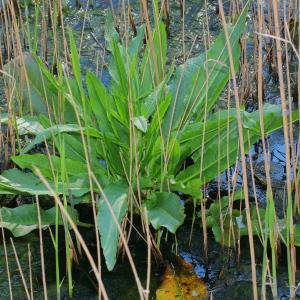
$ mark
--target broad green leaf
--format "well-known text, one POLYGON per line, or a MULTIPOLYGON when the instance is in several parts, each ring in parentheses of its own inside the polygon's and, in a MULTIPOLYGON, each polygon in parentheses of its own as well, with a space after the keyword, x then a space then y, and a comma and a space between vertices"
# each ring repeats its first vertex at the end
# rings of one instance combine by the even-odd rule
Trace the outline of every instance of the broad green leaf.
MULTIPOLYGON (((61 158, 56 156, 50 156, 43 154, 24 154, 22 155, 14 156, 11 158, 19 167, 23 169, 27 168, 29 169, 33 169, 33 166, 38 168, 42 172, 43 176, 49 178, 53 178, 53 174, 61 173, 61 158)), ((82 162, 66 158, 65 157, 64 162, 65 166, 65 170, 68 175, 74 175, 87 174, 87 166, 82 162)))
MULTIPOLYGON (((157 108, 154 112, 151 118, 151 122, 149 122, 149 127, 147 132, 144 137, 144 138, 141 142, 142 145, 147 145, 144 148, 145 154, 144 159, 142 163, 144 164, 144 168, 149 168, 149 162, 157 159, 157 156, 161 157, 163 155, 163 151, 165 142, 161 134, 161 129, 162 121, 169 106, 171 100, 171 96, 170 94, 159 103, 157 108)), ((150 172, 155 171, 150 168, 150 172)))
MULTIPOLYGON (((201 186, 214 178, 233 164, 237 160, 239 153, 239 136, 237 126, 237 121, 234 120, 227 124, 221 118, 220 121, 221 127, 216 126, 216 130, 213 134, 213 130, 208 132, 207 140, 204 141, 203 161, 201 165, 201 144, 197 151, 193 154, 194 163, 190 166, 183 170, 175 177, 175 181, 172 189, 180 188, 178 189, 184 192, 184 187, 188 185, 190 181, 195 181, 193 185, 197 184, 201 186)), ((247 154, 251 147, 260 137, 260 132, 258 129, 260 125, 259 113, 256 111, 252 113, 249 113, 242 111, 243 133, 244 145, 245 151, 247 154)), ((268 105, 264 111, 265 134, 268 134, 282 126, 282 119, 281 110, 278 105, 268 105)), ((189 140, 188 143, 191 143, 189 150, 194 149, 193 140, 189 140)), ((293 121, 298 120, 298 114, 293 114, 293 121)), ((220 116, 226 118, 225 112, 221 112, 220 116)), ((200 131, 203 127, 203 124, 198 124, 200 131)), ((197 134, 196 129, 191 136, 196 136, 197 134)), ((231 110, 231 117, 234 116, 234 110, 231 110)), ((211 127, 210 121, 209 119, 207 128, 211 127)), ((217 113, 214 117, 217 118, 217 113)))
MULTIPOLYGON (((64 121, 73 123, 77 120, 73 107, 66 99, 67 94, 77 95, 77 93, 71 79, 68 78, 64 78, 61 73, 57 78, 50 72, 42 60, 38 57, 24 52, 20 57, 14 59, 5 66, 5 71, 14 78, 17 86, 17 91, 16 98, 18 102, 18 112, 21 114, 26 114, 32 112, 37 115, 42 114, 46 116, 50 116, 56 121, 60 120, 63 114, 64 121)), ((6 78, 9 84, 13 84, 10 78, 6 78)), ((62 68, 61 65, 57 65, 59 70, 62 68)))
POLYGON ((170 79, 173 74, 174 68, 174 63, 170 68, 167 75, 165 79, 155 87, 153 89, 150 94, 145 97, 142 101, 141 106, 141 112, 143 116, 144 114, 146 118, 148 118, 154 114, 157 109, 160 114, 160 118, 161 118, 160 122, 162 122, 163 116, 159 108, 160 108, 161 102, 165 99, 168 92, 167 88, 166 87, 170 79))
POLYGON ((176 166, 177 167, 180 160, 181 154, 181 150, 180 145, 177 139, 171 139, 169 144, 168 159, 168 173, 170 174, 174 174, 176 170, 176 166))
MULTIPOLYGON (((265 134, 270 133, 278 129, 282 128, 283 124, 282 119, 282 112, 281 105, 277 105, 266 103, 263 108, 263 118, 265 134)), ((259 115, 259 111, 255 111, 251 113, 245 111, 242 113, 243 117, 242 124, 243 122, 243 127, 255 132, 260 135, 261 133, 261 127, 259 115)), ((291 122, 299 121, 299 115, 298 111, 292 111, 289 117, 291 122)))
POLYGON ((199 185, 199 181, 197 180, 192 180, 183 185, 184 184, 177 184, 175 179, 171 177, 169 180, 170 184, 171 182, 171 187, 174 191, 184 193, 184 194, 192 196, 195 200, 201 199, 202 197, 202 192, 201 188, 203 188, 199 185), (177 185, 175 186, 177 187, 173 189, 172 185, 175 184, 177 185))
POLYGON ((110 122, 111 122, 110 117, 110 110, 112 109, 111 104, 112 106, 112 100, 105 87, 101 81, 92 73, 88 72, 86 78, 87 85, 89 92, 89 102, 90 104, 98 125, 100 129, 103 133, 108 133, 112 132, 112 128, 110 122))
POLYGON ((165 72, 166 59, 167 47, 167 42, 166 31, 164 23, 157 20, 155 26, 152 36, 153 40, 148 41, 146 49, 144 52, 143 57, 141 64, 140 70, 141 92, 141 96, 146 96, 150 94, 153 90, 157 86, 164 80, 165 72))
MULTIPOLYGON (((15 237, 23 236, 34 230, 38 228, 39 225, 38 220, 38 212, 36 204, 24 204, 15 208, 8 208, 4 207, 0 208, 0 227, 10 230, 15 237)), ((41 225, 43 229, 56 224, 56 208, 54 207, 47 210, 40 209, 41 225)), ((69 206, 66 210, 76 224, 80 224, 79 219, 78 212, 73 208, 69 206)), ((58 225, 63 225, 63 220, 59 211, 58 225)))
POLYGON ((153 137, 153 140, 145 141, 146 145, 146 151, 148 151, 147 155, 145 157, 145 168, 149 169, 149 171, 148 171, 152 177, 152 178, 159 177, 162 171, 163 165, 162 166, 163 160, 163 152, 162 139, 159 135, 159 137, 153 137), (150 159, 148 162, 148 158, 150 159))
POLYGON ((128 50, 129 58, 136 60, 138 58, 139 52, 141 48, 145 34, 145 25, 141 25, 137 30, 137 35, 134 37, 133 37, 128 46, 128 50))
MULTIPOLYGON (((230 71, 230 65, 229 56, 224 33, 222 32, 218 37, 208 52, 189 60, 183 65, 178 68, 173 82, 170 87, 173 98, 165 119, 163 128, 164 136, 168 137, 170 132, 189 121, 194 115, 197 121, 203 121, 205 109, 210 112, 229 79, 230 71), (207 101, 207 107, 205 107, 207 101)), ((239 39, 244 30, 248 6, 245 6, 240 16, 234 26, 228 26, 230 38, 230 43, 232 50, 236 71, 238 66, 240 53, 239 39)))
POLYGON ((24 113, 28 113, 32 110, 34 113, 41 114, 48 114, 47 104, 49 108, 57 107, 57 103, 56 101, 58 93, 58 87, 54 84, 55 80, 51 80, 44 74, 46 67, 41 67, 33 56, 27 53, 23 53, 21 57, 16 58, 6 65, 4 68, 6 72, 16 79, 18 97, 23 106, 18 109, 24 113))
POLYGON ((67 124, 65 125, 55 125, 42 131, 37 134, 33 141, 28 144, 24 149, 22 149, 21 153, 24 154, 31 150, 34 146, 46 141, 47 140, 61 133, 80 133, 81 129, 84 133, 89 133, 89 136, 97 137, 101 137, 100 133, 97 129, 93 128, 83 128, 76 124, 67 124))
MULTIPOLYGON (((208 226, 212 228, 216 241, 228 247, 234 246, 238 239, 244 236, 248 236, 248 228, 245 210, 241 210, 233 209, 231 212, 231 217, 228 211, 223 211, 223 222, 222 220, 223 231, 221 230, 220 219, 220 215, 214 217, 210 216, 206 219, 209 221, 208 226)), ((263 233, 260 230, 259 221, 258 219, 257 208, 253 206, 250 210, 252 231, 255 236, 263 233)), ((259 216, 261 220, 265 217, 265 209, 258 208, 259 216)), ((264 227, 264 223, 262 221, 262 226, 264 227)))
MULTIPOLYGON (((38 117, 27 116, 23 116, 25 117, 16 117, 15 127, 18 132, 18 135, 24 135, 28 134, 32 135, 36 135, 42 131, 44 130, 44 128, 37 118, 38 117)), ((0 119, 0 124, 8 124, 9 117, 8 114, 1 114, 0 119)))
POLYGON ((51 138, 60 133, 69 132, 80 132, 80 126, 76 124, 69 124, 65 125, 55 125, 40 132, 34 139, 34 140, 29 143, 20 153, 24 154, 31 150, 34 146, 46 141, 50 138, 51 138))
POLYGON ((147 210, 149 219, 153 227, 157 230, 161 227, 167 228, 170 232, 175 233, 179 226, 184 222, 185 216, 184 211, 184 207, 180 199, 176 194, 168 192, 157 192, 152 194, 151 194, 150 198, 145 202, 145 206, 147 210))
MULTIPOLYGON (((237 190, 229 197, 227 196, 223 197, 218 201, 212 203, 206 212, 206 223, 208 227, 212 229, 214 236, 216 241, 228 247, 234 246, 236 241, 242 237, 248 235, 248 228, 246 214, 246 210, 234 209, 229 209, 235 201, 244 199, 244 195, 242 190, 237 190), (222 218, 222 224, 220 223, 222 218)), ((262 221, 262 226, 264 226, 263 218, 265 217, 266 210, 259 208, 259 209, 255 206, 251 206, 250 210, 251 220, 251 224, 254 236, 255 235, 263 234, 260 229, 259 217, 262 221)))
POLYGON ((65 157, 78 161, 80 161, 84 163, 86 162, 84 150, 82 141, 80 136, 70 134, 66 133, 62 133, 61 136, 63 143, 63 145, 57 140, 54 141, 55 145, 59 152, 61 152, 61 147, 65 147, 64 148, 65 157))
MULTIPOLYGON (((112 270, 114 268, 116 261, 116 257, 119 241, 119 233, 118 228, 112 216, 111 211, 107 202, 102 194, 102 196, 99 203, 99 207, 97 217, 97 222, 101 239, 101 245, 105 259, 108 270, 112 270)), ((108 201, 119 224, 120 225, 127 211, 128 207, 127 199, 128 195, 128 187, 122 182, 116 182, 111 184, 104 189, 104 194, 108 201)))
MULTIPOLYGON (((6 191, 9 191, 14 194, 22 194, 43 195, 49 195, 49 191, 47 189, 37 176, 31 173, 26 173, 21 171, 17 169, 10 169, 3 172, 0 176, 0 193, 6 194, 6 191)), ((55 190, 54 186, 51 187, 55 190)))
MULTIPOLYGON (((3 172, 0 176, 0 194, 15 194, 20 195, 24 194, 37 195, 52 195, 38 177, 31 173, 27 173, 23 172, 18 169, 10 169, 3 172)), ((68 194, 67 196, 72 195, 79 197, 90 191, 89 186, 87 178, 82 176, 74 176, 69 178, 69 183, 66 187, 68 194)), ((62 183, 55 184, 49 180, 49 184, 54 191, 58 194, 62 194, 63 192, 62 183)))
MULTIPOLYGON (((299 224, 294 224, 294 245, 298 247, 300 247, 300 224, 298 223, 299 224)), ((282 226, 281 231, 281 238, 284 244, 287 245, 286 238, 286 226, 284 226, 286 225, 282 226)))
POLYGON ((207 215, 213 216, 216 218, 218 218, 221 210, 222 210, 230 205, 230 203, 239 200, 243 200, 244 198, 244 194, 242 190, 238 190, 234 192, 234 194, 229 197, 230 196, 226 196, 222 197, 219 201, 216 201, 210 205, 209 209, 207 211, 207 215))
POLYGON ((72 65, 72 69, 77 83, 80 90, 81 92, 83 88, 82 86, 81 73, 80 62, 78 53, 74 37, 72 31, 69 31, 70 47, 71 52, 70 54, 72 65))
POLYGON ((112 54, 112 57, 109 66, 109 72, 113 80, 112 84, 112 88, 117 95, 121 97, 127 97, 128 93, 128 79, 126 69, 126 61, 123 55, 122 51, 122 47, 119 42, 119 36, 116 31, 114 26, 113 19, 111 13, 107 16, 106 32, 105 37, 108 42, 108 47, 112 54))
MULTIPOLYGON (((163 156, 162 139, 160 135, 156 140, 154 145, 152 146, 151 159, 149 163, 148 162, 148 166, 151 171, 151 176, 156 177, 154 176, 159 177, 161 174, 163 167, 164 161, 163 156)), ((181 154, 181 150, 179 142, 178 142, 175 138, 170 140, 169 148, 168 153, 166 164, 167 166, 167 171, 169 175, 173 175, 175 172, 177 166, 180 161, 181 154)), ((147 147, 149 147, 149 144, 147 144, 147 147)))

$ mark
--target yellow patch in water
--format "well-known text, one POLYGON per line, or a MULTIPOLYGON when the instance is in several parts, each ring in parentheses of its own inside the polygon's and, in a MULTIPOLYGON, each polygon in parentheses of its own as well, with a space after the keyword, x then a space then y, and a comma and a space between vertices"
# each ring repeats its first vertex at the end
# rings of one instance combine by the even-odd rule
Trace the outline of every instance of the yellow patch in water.
POLYGON ((179 271, 176 271, 168 264, 164 273, 162 282, 160 286, 156 292, 156 300, 201 300, 207 298, 207 289, 205 284, 193 271, 192 265, 181 259, 178 259, 179 267, 179 271))

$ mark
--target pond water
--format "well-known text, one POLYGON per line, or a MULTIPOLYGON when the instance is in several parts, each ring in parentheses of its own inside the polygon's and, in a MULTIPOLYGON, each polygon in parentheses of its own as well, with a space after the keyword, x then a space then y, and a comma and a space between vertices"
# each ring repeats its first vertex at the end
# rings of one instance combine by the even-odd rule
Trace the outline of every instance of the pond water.
MULTIPOLYGON (((234 250, 224 249, 214 241, 213 235, 209 234, 209 247, 207 260, 204 252, 202 230, 196 222, 190 245, 189 243, 190 229, 190 219, 177 233, 178 253, 183 259, 192 264, 194 271, 206 284, 209 292, 213 294, 213 299, 252 299, 251 262, 247 245, 247 239, 242 240, 243 246, 241 256, 237 260, 237 254, 234 250)), ((81 8, 76 8, 76 0, 68 0, 65 9, 65 23, 72 28, 78 41, 82 35, 81 62, 84 69, 91 69, 95 71, 107 54, 104 50, 104 29, 106 12, 112 5, 117 12, 122 0, 99 0, 89 1, 90 5, 86 11, 87 0, 81 0, 81 8)), ((169 44, 169 61, 179 63, 183 61, 183 49, 189 49, 194 44, 191 55, 198 53, 204 48, 202 31, 205 13, 204 6, 204 1, 190 0, 186 4, 186 15, 184 43, 183 47, 182 25, 179 2, 172 2, 171 9, 171 22, 169 44)), ((23 238, 13 239, 27 283, 31 271, 34 299, 43 299, 41 269, 38 232, 33 232, 23 238), (32 257, 31 269, 28 263, 28 244, 32 257)), ((120 259, 114 270, 110 272, 103 270, 104 284, 111 299, 122 300, 138 299, 138 294, 129 264, 126 259, 120 259)), ((282 182, 286 176, 284 167, 285 159, 284 141, 282 131, 277 131, 269 137, 270 149, 272 156, 272 178, 278 182, 274 187, 278 195, 278 202, 282 201, 282 182)), ((74 265, 74 299, 98 299, 95 279, 86 260, 82 258, 79 265, 74 265)), ((56 299, 54 252, 50 235, 48 229, 44 233, 44 245, 48 295, 49 299, 56 299)), ((22 282, 10 240, 10 234, 5 231, 8 262, 14 299, 26 299, 22 282)), ((146 280, 147 261, 146 251, 142 241, 136 238, 130 245, 142 283, 146 280)), ((9 299, 8 279, 2 238, 0 238, 0 300, 9 299)), ((288 299, 288 277, 284 254, 279 265, 278 277, 280 300, 288 299)), ((216 13, 216 1, 208 1, 207 11, 212 38, 217 34, 220 26, 216 13)), ((165 265, 153 262, 151 282, 151 296, 154 297, 155 291, 159 286, 165 265)), ((177 264, 171 249, 175 242, 171 239, 163 248, 164 257, 171 263, 177 264)), ((95 245, 94 234, 92 230, 82 232, 90 249, 95 252, 95 245)), ((275 82, 267 88, 271 91, 266 97, 272 102, 280 101, 275 82)), ((255 163, 257 167, 257 174, 263 178, 264 174, 261 167, 263 157, 260 151, 256 151, 255 163)), ((223 175, 210 185, 210 189, 215 193, 217 185, 217 180, 221 183, 221 188, 226 192, 226 179, 223 175)), ((61 232, 61 258, 60 265, 62 275, 65 271, 63 232, 61 232)), ((138 20, 138 5, 135 1, 131 1, 134 19, 138 20)), ((263 207, 265 199, 265 191, 262 185, 258 190, 260 200, 263 207)), ((65 279, 62 284, 61 299, 68 299, 65 279)), ((105 84, 109 85, 109 75, 104 71, 99 73, 105 84)), ((256 247, 256 253, 259 260, 262 256, 261 244, 257 240, 256 247)), ((299 128, 295 126, 295 134, 299 133, 299 128)), ((255 155, 254 147, 250 155, 255 155)), ((260 273, 259 261, 258 266, 258 277, 260 273)))

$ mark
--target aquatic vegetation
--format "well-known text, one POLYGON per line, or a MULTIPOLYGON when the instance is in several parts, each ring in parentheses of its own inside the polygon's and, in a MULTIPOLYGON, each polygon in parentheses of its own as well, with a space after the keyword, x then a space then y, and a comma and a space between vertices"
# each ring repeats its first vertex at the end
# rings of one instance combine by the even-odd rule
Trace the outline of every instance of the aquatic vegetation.
MULTIPOLYGON (((11 231, 14 236, 17 237, 23 236, 36 229, 39 227, 38 214, 38 209, 36 204, 26 204, 13 208, 8 208, 4 207, 0 208, 1 222, 1 226, 11 231)), ((55 206, 47 210, 40 210, 41 227, 44 228, 54 225, 58 222, 59 225, 63 225, 63 220, 61 216, 56 221, 56 217, 55 206)), ((82 226, 88 226, 88 224, 80 223, 78 213, 69 207, 68 212, 72 217, 75 223, 82 226)))
MULTIPOLYGON (((248 7, 245 7, 235 24, 228 25, 229 46, 223 31, 207 52, 188 60, 174 71, 174 65, 166 65, 167 39, 164 25, 156 17, 153 31, 143 26, 139 28, 135 37, 121 36, 115 29, 112 18, 108 18, 106 35, 107 47, 111 54, 108 70, 111 77, 108 89, 96 75, 90 72, 84 77, 81 71, 79 57, 73 35, 69 33, 70 57, 72 68, 62 64, 57 64, 57 75, 52 74, 39 57, 32 54, 25 54, 6 65, 6 72, 10 74, 9 83, 16 88, 15 125, 19 133, 32 136, 32 140, 24 146, 19 145, 19 153, 10 159, 19 167, 2 172, 0 176, 0 194, 51 195, 61 195, 66 208, 70 208, 71 216, 77 217, 74 205, 81 203, 91 203, 99 196, 97 203, 97 226, 100 232, 101 244, 108 269, 112 270, 115 265, 122 224, 127 214, 140 214, 144 224, 150 223, 156 231, 163 227, 174 233, 185 220, 184 203, 179 196, 183 194, 199 200, 202 196, 201 187, 232 165, 239 156, 239 137, 236 108, 214 112, 213 109, 230 78, 230 47, 235 70, 238 71, 241 51, 239 40, 244 31, 248 7), (30 153, 34 149, 40 153, 30 153), (144 45, 145 35, 148 42, 144 45), (32 112, 33 117, 27 117, 32 112)), ((249 113, 241 108, 242 130, 244 138, 244 146, 246 153, 261 136, 259 111, 249 113)), ((264 130, 266 135, 282 126, 282 111, 279 105, 265 105, 264 110, 264 130)), ((8 221, 18 226, 25 225, 16 218, 8 221)), ((58 224, 53 217, 46 225, 58 224)), ((292 114, 292 119, 297 121, 297 113, 292 114)))
MULTIPOLYGON (((238 207, 243 207, 244 196, 242 191, 237 191, 230 196, 224 196, 217 202, 210 205, 206 212, 206 223, 208 228, 211 228, 216 241, 228 247, 235 247, 237 242, 241 237, 248 236, 249 232, 248 232, 245 209, 237 208, 232 208, 229 213, 230 208, 234 202, 242 202, 238 207), (222 219, 222 225, 221 222, 221 217, 222 219)), ((272 215, 272 211, 269 207, 265 208, 260 208, 252 206, 250 210, 252 224, 251 224, 253 231, 253 235, 260 237, 261 233, 270 234, 270 229, 268 226, 268 222, 274 222, 275 218, 278 234, 278 242, 281 241, 287 245, 285 234, 287 227, 284 219, 281 219, 272 215)), ((295 224, 294 227, 295 241, 294 239, 295 246, 300 246, 300 229, 299 224, 295 224)))

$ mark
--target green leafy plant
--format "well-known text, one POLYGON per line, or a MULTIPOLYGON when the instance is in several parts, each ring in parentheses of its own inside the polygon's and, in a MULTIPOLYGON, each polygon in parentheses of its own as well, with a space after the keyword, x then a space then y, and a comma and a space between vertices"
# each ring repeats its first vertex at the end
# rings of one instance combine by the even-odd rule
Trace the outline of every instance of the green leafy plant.
MULTIPOLYGON (((38 210, 36 204, 25 204, 14 208, 8 208, 4 207, 0 208, 0 226, 9 230, 10 230, 15 237, 19 237, 25 235, 39 227, 38 218, 38 210)), ((40 210, 41 226, 44 229, 50 226, 55 224, 56 220, 55 206, 47 210, 40 210)), ((79 217, 78 212, 68 207, 67 211, 72 217, 76 224, 83 226, 87 226, 87 224, 81 223, 79 221, 79 217)), ((58 222, 59 225, 63 225, 63 220, 60 216, 58 222)))
MULTIPOLYGON (((213 202, 206 211, 206 226, 211 229, 214 235, 216 241, 228 247, 235 247, 238 240, 243 237, 248 235, 248 230, 245 209, 241 208, 243 207, 244 196, 243 191, 239 190, 228 196, 221 197, 218 201, 213 202), (238 206, 240 208, 233 208, 235 202, 240 202, 238 206)), ((285 219, 279 218, 276 215, 274 203, 269 203, 266 208, 259 208, 254 205, 252 205, 250 209, 251 219, 251 223, 253 235, 258 236, 264 235, 268 236, 271 230, 276 230, 278 235, 278 242, 281 241, 287 245, 285 236, 287 228, 286 221, 285 219), (273 228, 268 224, 272 222, 273 228)), ((300 247, 300 227, 298 223, 294 224, 295 242, 294 240, 295 246, 300 247)))
MULTIPOLYGON (((235 246, 237 240, 244 236, 248 236, 248 231, 246 219, 246 212, 242 209, 236 209, 234 208, 230 209, 235 201, 243 201, 244 196, 242 191, 236 191, 233 195, 229 196, 222 197, 219 201, 212 203, 208 209, 206 215, 206 223, 209 228, 211 228, 214 235, 216 241, 228 247, 235 246)), ((251 215, 252 224, 251 224, 253 231, 254 235, 260 235, 259 219, 257 218, 263 219, 265 214, 265 209, 257 208, 253 206, 250 211, 251 215), (257 211, 260 215, 258 217, 257 211)))
MULTIPOLYGON (((173 234, 185 219, 183 203, 180 199, 179 192, 197 198, 201 198, 201 187, 235 162, 239 154, 239 142, 236 109, 211 112, 230 77, 229 58, 224 32, 220 34, 207 52, 188 60, 174 72, 174 65, 166 67, 167 43, 164 25, 156 18, 153 32, 147 31, 147 46, 142 45, 146 32, 144 25, 139 28, 136 36, 125 42, 114 29, 112 18, 108 18, 106 38, 111 57, 108 68, 111 78, 108 89, 95 74, 88 72, 84 81, 81 72, 79 59, 74 39, 70 32, 70 46, 73 78, 67 76, 68 72, 62 65, 58 65, 58 76, 51 74, 39 58, 28 54, 24 55, 24 68, 20 68, 18 58, 5 67, 17 84, 18 111, 25 115, 32 111, 35 117, 25 117, 27 127, 16 117, 16 127, 35 137, 11 159, 19 168, 33 171, 30 175, 18 169, 6 170, 0 177, 1 193, 43 195, 49 193, 34 172, 38 169, 54 190, 74 204, 87 200, 89 193, 99 193, 97 221, 106 263, 109 270, 114 268, 119 240, 119 233, 116 222, 111 218, 112 211, 120 225, 128 211, 144 215, 144 211, 155 230, 165 226, 173 234), (37 154, 28 154, 35 146, 46 143, 50 152, 37 154), (22 70, 26 73, 26 84, 21 84, 22 70), (35 125, 35 131, 28 129, 28 121, 35 125), (93 184, 92 173, 99 184, 93 184), (192 162, 186 167, 187 158, 192 162), (27 175, 32 179, 26 180, 27 175)), ((248 113, 244 109, 241 113, 246 152, 260 137, 259 112, 248 113)), ((246 6, 234 25, 228 25, 230 40, 236 72, 239 66, 240 49, 239 40, 244 30, 247 11, 246 6)), ((265 134, 282 127, 280 106, 270 105, 264 111, 265 134)))

